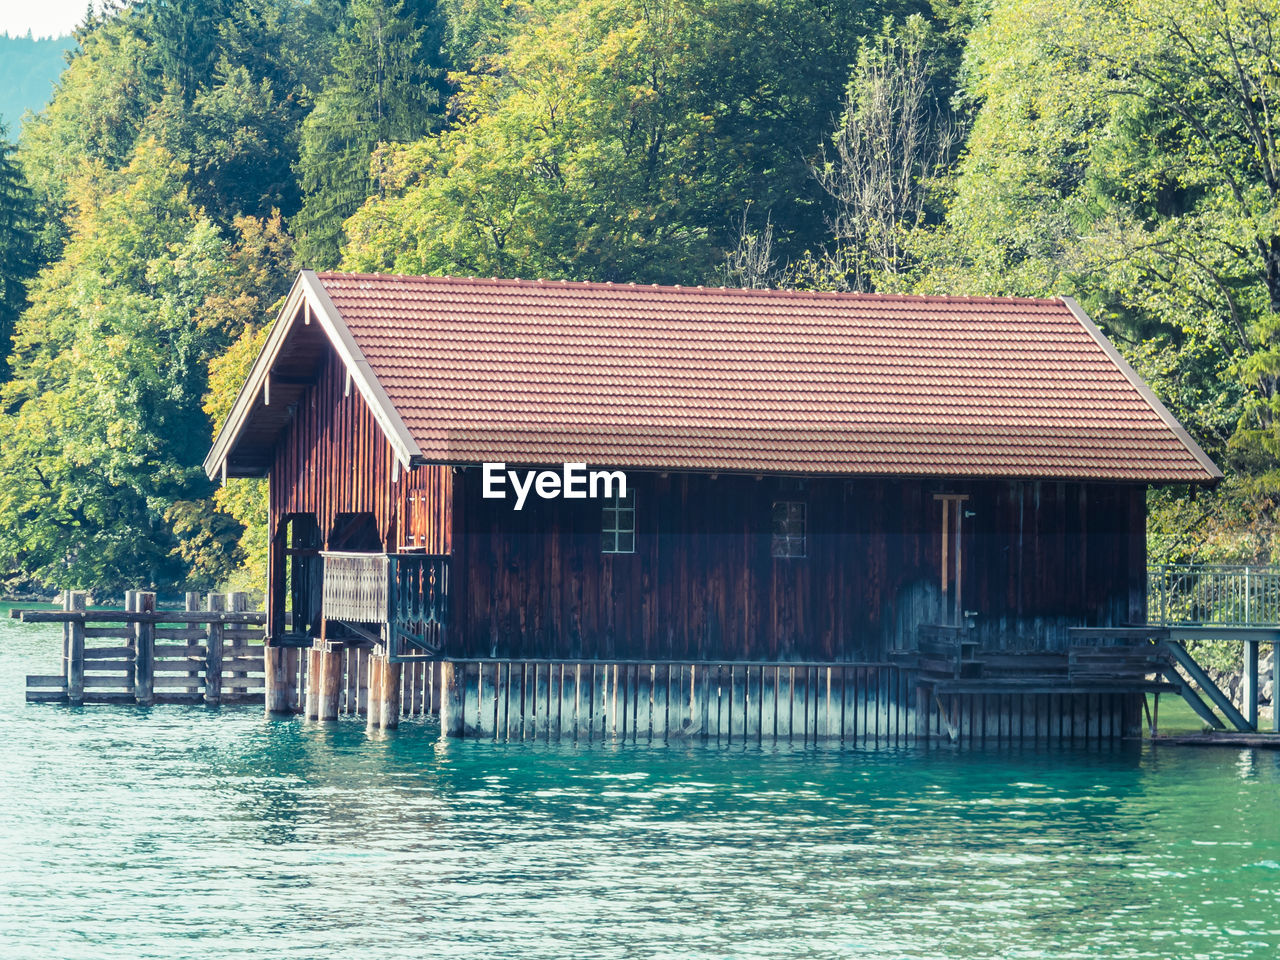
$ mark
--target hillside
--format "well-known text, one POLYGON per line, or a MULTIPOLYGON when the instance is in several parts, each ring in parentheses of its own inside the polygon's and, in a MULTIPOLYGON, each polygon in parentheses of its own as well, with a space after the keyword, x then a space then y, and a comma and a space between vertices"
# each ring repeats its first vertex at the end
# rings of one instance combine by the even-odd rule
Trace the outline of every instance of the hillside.
POLYGON ((69 35, 53 38, 34 39, 30 35, 17 37, 0 33, 0 121, 7 131, 9 140, 16 139, 23 114, 28 110, 39 111, 51 97, 54 84, 66 65, 64 53, 74 45, 74 39, 69 35))

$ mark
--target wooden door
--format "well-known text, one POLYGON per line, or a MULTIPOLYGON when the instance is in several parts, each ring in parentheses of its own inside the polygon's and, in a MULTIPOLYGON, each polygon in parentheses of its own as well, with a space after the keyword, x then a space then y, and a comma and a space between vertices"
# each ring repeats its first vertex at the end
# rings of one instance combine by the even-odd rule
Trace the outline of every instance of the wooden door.
POLYGON ((940 569, 941 623, 960 626, 964 621, 964 605, 965 549, 966 537, 965 522, 967 514, 971 516, 966 508, 968 494, 934 494, 940 510, 940 569))

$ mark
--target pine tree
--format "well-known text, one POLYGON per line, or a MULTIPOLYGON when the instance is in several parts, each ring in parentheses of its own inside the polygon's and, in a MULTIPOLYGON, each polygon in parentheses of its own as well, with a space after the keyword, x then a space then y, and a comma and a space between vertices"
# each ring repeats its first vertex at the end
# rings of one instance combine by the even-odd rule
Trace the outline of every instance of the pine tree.
POLYGON ((438 44, 428 44, 429 20, 435 17, 434 4, 412 4, 403 0, 352 0, 331 75, 316 100, 315 108, 303 125, 298 171, 304 193, 303 207, 293 223, 303 264, 318 268, 334 267, 340 259, 343 222, 370 196, 378 192, 369 168, 372 154, 378 144, 409 141, 427 134, 434 125, 439 95, 431 83, 440 73, 438 44))
POLYGON ((34 202, 32 194, 22 176, 20 168, 13 157, 15 147, 7 141, 5 128, 0 124, 0 382, 8 378, 8 358, 13 329, 27 302, 26 285, 37 269, 33 228, 34 220, 34 202))

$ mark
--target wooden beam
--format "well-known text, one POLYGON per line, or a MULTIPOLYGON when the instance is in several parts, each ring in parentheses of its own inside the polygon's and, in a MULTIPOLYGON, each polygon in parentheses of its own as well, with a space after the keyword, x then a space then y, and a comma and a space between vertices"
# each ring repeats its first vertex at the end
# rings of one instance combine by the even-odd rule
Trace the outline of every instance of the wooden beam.
POLYGON ((264 650, 264 670, 266 679, 265 700, 264 706, 266 714, 292 714, 298 712, 297 678, 300 655, 300 648, 265 645, 264 650))
POLYGON ((334 645, 326 645, 325 649, 319 653, 318 658, 320 662, 321 676, 317 719, 321 721, 334 721, 338 719, 343 669, 342 647, 334 645))

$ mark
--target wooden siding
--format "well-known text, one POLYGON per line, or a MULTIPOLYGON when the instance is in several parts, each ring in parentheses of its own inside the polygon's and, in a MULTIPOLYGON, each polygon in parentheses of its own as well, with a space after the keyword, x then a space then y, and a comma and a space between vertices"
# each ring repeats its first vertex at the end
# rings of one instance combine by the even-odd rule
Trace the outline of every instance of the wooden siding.
POLYGON ((277 444, 270 474, 271 583, 268 597, 275 598, 283 573, 283 523, 290 515, 312 514, 319 524, 322 548, 352 548, 352 543, 342 540, 340 519, 366 514, 372 517, 377 543, 363 542, 358 548, 392 552, 409 546, 430 553, 449 553, 453 496, 451 467, 424 465, 413 470, 396 469, 394 453, 367 404, 347 379, 342 363, 330 352, 322 362, 315 383, 300 396, 277 444))
POLYGON ((1145 600, 1145 498, 1142 486, 994 481, 780 479, 772 477, 630 474, 636 492, 637 548, 635 554, 601 554, 599 503, 529 500, 522 512, 512 510, 512 501, 480 499, 479 472, 463 475, 454 582, 466 581, 467 598, 454 604, 455 624, 447 651, 451 656, 776 660, 881 658, 888 650, 912 646, 914 626, 940 618, 941 510, 934 493, 965 493, 964 599, 984 647, 1062 648, 1070 625, 1115 625, 1142 619, 1145 600), (770 512, 775 500, 803 500, 807 505, 807 554, 803 559, 771 557, 770 512))

